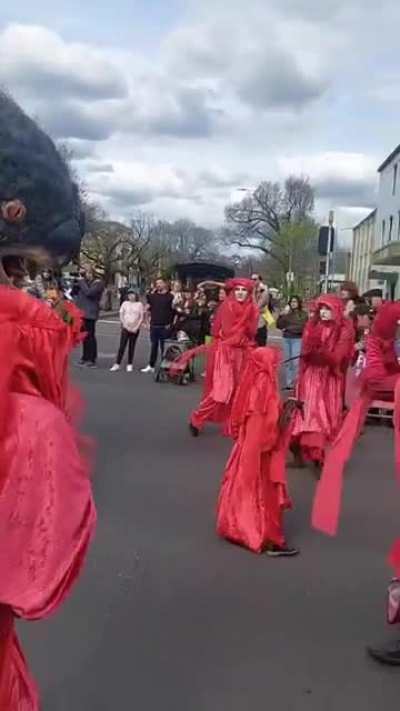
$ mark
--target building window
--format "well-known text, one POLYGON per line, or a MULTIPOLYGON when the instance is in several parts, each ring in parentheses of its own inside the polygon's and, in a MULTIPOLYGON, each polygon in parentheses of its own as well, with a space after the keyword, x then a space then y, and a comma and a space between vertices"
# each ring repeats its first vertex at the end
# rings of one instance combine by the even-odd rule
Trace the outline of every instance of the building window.
POLYGON ((393 223, 393 216, 390 216, 389 222, 389 226, 388 241, 389 243, 392 239, 393 223))
POLYGON ((382 220, 382 244, 386 243, 385 242, 385 235, 386 225, 385 220, 382 220))
POLYGON ((395 195, 396 193, 397 176, 398 170, 398 166, 397 162, 394 166, 393 171, 393 185, 392 194, 395 195))

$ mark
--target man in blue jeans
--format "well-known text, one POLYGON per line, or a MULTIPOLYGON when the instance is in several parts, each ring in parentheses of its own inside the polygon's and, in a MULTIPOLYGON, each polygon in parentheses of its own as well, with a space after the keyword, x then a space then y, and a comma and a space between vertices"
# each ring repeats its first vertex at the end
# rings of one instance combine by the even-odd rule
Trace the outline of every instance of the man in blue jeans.
POLYGON ((164 345, 168 330, 172 323, 173 319, 173 296, 170 292, 166 282, 160 278, 155 281, 155 289, 153 293, 148 294, 147 299, 148 304, 147 308, 150 315, 150 330, 151 350, 150 354, 149 365, 142 369, 141 373, 149 373, 153 372, 156 364, 159 348, 162 354, 164 350, 164 345))
POLYGON ((299 367, 302 342, 302 335, 308 319, 308 314, 302 307, 302 300, 294 294, 290 299, 289 303, 277 320, 277 328, 281 330, 283 335, 284 355, 285 361, 288 361, 285 366, 285 389, 290 390, 294 388, 296 382, 299 367))

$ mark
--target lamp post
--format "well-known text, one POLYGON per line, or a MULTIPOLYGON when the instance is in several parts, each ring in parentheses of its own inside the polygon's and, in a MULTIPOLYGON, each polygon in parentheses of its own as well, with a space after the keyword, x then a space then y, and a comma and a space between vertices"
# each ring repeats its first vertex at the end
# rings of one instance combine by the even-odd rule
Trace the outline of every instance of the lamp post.
POLYGON ((326 256, 326 264, 324 284, 324 293, 328 293, 329 289, 329 279, 330 273, 332 252, 333 240, 333 234, 334 212, 332 209, 329 213, 329 218, 328 222, 329 226, 328 235, 327 251, 326 256))

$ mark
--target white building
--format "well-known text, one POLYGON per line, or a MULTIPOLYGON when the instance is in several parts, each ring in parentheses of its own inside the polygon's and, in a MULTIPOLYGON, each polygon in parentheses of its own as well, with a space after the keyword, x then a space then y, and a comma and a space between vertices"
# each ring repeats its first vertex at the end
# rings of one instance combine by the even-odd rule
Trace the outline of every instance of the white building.
POLYGON ((389 298, 400 298, 400 144, 388 157, 378 169, 379 177, 378 203, 377 208, 353 228, 353 248, 350 271, 350 278, 357 283, 361 293, 371 288, 377 287, 382 288, 384 295, 389 298))
POLYGON ((400 144, 388 157, 378 169, 379 177, 379 187, 374 250, 371 260, 370 278, 384 280, 386 284, 386 293, 391 298, 400 298, 400 159, 400 144))
POLYGON ((355 282, 358 286, 360 293, 363 293, 374 287, 379 285, 375 283, 371 283, 370 274, 370 269, 372 261, 372 256, 375 249, 375 243, 376 221, 377 210, 374 209, 359 223, 353 228, 353 239, 352 252, 350 266, 350 279, 355 282))

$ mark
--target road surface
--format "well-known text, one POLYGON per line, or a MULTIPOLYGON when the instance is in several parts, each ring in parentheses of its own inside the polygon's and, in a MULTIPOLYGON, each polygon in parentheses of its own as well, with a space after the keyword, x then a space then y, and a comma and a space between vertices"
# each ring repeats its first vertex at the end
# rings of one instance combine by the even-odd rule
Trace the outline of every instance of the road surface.
MULTIPOLYGON (((44 711, 288 711, 375 711, 397 707, 400 684, 400 670, 379 667, 366 657, 364 645, 384 639, 390 634, 385 628, 385 587, 391 573, 384 562, 388 547, 400 530, 400 490, 395 483, 391 431, 385 427, 370 428, 362 439, 348 473, 341 529, 337 540, 326 539, 310 530, 309 515, 315 483, 307 470, 289 474, 296 510, 287 516, 288 538, 302 549, 299 558, 274 560, 252 554, 218 539, 214 531, 214 508, 229 445, 212 427, 198 440, 189 437, 186 426, 187 415, 199 396, 199 384, 183 387, 154 384, 150 375, 107 372, 118 342, 118 323, 100 323, 100 368, 95 371, 73 369, 88 399, 87 429, 99 441, 94 486, 99 514, 98 532, 84 574, 66 605, 52 620, 20 625, 23 641, 42 693, 44 711)), ((144 366, 148 349, 145 335, 139 344, 136 367, 144 366)))

